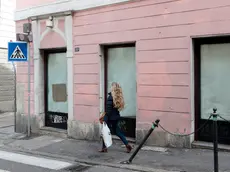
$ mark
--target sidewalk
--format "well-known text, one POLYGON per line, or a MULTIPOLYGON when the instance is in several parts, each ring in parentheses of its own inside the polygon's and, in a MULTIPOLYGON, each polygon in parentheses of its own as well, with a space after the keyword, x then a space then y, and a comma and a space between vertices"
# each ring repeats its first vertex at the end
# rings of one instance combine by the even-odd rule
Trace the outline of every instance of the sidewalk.
MULTIPOLYGON (((15 140, 5 144, 2 148, 18 150, 26 152, 34 153, 49 156, 53 156, 70 158, 75 161, 84 163, 108 166, 115 166, 119 167, 123 166, 119 163, 122 161, 128 160, 131 154, 125 153, 125 148, 120 144, 122 142, 116 141, 110 149, 108 153, 99 153, 97 152, 101 144, 98 142, 92 142, 79 140, 67 139, 59 138, 45 135, 23 140, 15 140)), ((134 170, 141 167, 143 171, 154 171, 158 172, 175 171, 198 172, 209 172, 213 171, 213 152, 209 150, 193 149, 178 149, 166 148, 148 147, 144 147, 137 155, 134 159, 132 165, 125 165, 134 170)), ((225 172, 230 172, 230 167, 229 163, 230 157, 230 153, 226 152, 219 152, 219 165, 220 171, 225 172)))
POLYGON ((5 113, 0 113, 0 146, 11 142, 12 141, 13 141, 18 138, 22 137, 24 134, 19 133, 15 133, 14 130, 14 113, 12 112, 9 112, 5 113))

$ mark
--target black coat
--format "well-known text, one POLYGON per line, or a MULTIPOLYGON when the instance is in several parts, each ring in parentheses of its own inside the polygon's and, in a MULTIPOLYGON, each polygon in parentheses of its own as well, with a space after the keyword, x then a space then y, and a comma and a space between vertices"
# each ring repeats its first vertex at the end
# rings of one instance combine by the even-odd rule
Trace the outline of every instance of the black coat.
POLYGON ((106 114, 104 118, 104 120, 107 124, 108 121, 112 121, 119 120, 120 118, 120 113, 118 109, 114 107, 112 94, 110 93, 108 93, 108 96, 106 104, 106 114))

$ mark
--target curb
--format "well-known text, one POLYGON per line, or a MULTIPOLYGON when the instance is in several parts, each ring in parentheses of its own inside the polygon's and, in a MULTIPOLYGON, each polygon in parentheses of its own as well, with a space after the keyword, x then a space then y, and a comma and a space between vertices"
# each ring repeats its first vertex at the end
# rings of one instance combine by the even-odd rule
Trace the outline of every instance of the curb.
POLYGON ((117 164, 107 163, 100 163, 95 161, 81 160, 76 160, 74 161, 79 162, 91 165, 97 165, 111 167, 122 169, 133 170, 131 171, 152 172, 180 172, 178 171, 169 171, 161 169, 155 169, 147 167, 145 167, 137 165, 127 165, 121 164, 115 163, 117 164))
MULTIPOLYGON (((132 164, 128 165, 117 163, 108 163, 102 162, 92 161, 81 159, 79 159, 75 157, 66 156, 62 155, 48 153, 36 151, 26 150, 27 149, 14 148, 3 146, 5 147, 0 147, 0 150, 5 151, 7 151, 17 153, 27 153, 27 154, 40 156, 57 159, 65 161, 75 162, 79 164, 88 165, 113 167, 115 168, 124 169, 135 171, 148 172, 180 172, 178 171, 171 171, 160 169, 154 169, 149 167, 145 167, 138 165, 134 165, 132 164)), ((73 165, 74 167, 74 164, 73 165)))

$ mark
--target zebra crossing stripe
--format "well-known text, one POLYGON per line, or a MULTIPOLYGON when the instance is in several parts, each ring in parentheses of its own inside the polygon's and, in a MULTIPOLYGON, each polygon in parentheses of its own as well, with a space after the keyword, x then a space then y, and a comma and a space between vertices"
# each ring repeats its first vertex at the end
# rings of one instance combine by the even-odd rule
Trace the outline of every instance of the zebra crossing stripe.
POLYGON ((58 160, 54 160, 46 158, 38 157, 27 155, 15 153, 3 151, 0 151, 0 159, 1 159, 14 162, 30 165, 44 168, 49 169, 56 170, 60 170, 64 168, 66 168, 73 165, 71 163, 58 160))

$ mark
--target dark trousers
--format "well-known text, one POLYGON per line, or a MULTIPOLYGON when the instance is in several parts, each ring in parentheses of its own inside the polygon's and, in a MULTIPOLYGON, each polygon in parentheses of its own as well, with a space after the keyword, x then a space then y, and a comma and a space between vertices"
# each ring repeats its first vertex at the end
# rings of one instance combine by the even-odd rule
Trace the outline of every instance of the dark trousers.
MULTIPOLYGON (((121 140, 124 144, 124 145, 128 145, 128 142, 126 138, 120 129, 120 127, 118 125, 118 120, 111 120, 107 122, 107 124, 111 131, 113 131, 113 133, 115 133, 121 140)), ((105 148, 106 148, 105 143, 104 145, 104 140, 103 143, 102 147, 105 148)))

